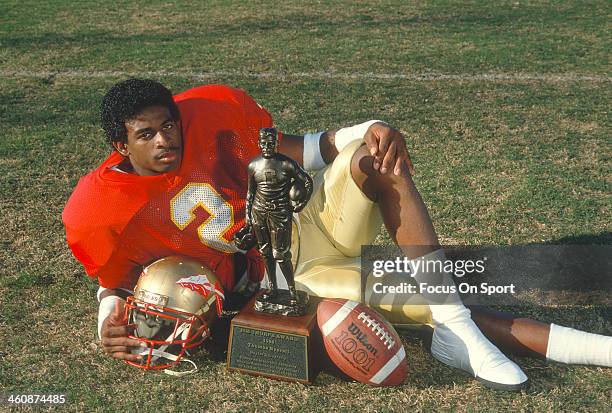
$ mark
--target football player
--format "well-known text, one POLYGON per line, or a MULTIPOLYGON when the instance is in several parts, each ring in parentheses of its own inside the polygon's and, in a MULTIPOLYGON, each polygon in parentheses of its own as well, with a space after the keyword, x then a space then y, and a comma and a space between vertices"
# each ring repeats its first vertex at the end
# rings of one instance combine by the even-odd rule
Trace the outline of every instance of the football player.
MULTIPOLYGON (((120 315, 123 299, 130 294, 143 267, 163 256, 182 255, 197 259, 215 272, 226 292, 252 287, 261 281, 264 272, 261 259, 254 249, 244 254, 230 240, 244 224, 247 163, 258 154, 257 141, 259 129, 273 126, 270 114, 241 90, 215 85, 195 88, 173 96, 165 87, 155 81, 132 79, 114 85, 103 98, 101 118, 107 139, 115 150, 100 166, 80 180, 62 213, 68 244, 89 275, 99 280, 99 332, 105 352, 118 359, 136 361, 141 357, 129 351, 140 343, 127 337, 132 328, 120 315)), ((612 339, 517 317, 501 318, 497 314, 468 309, 459 301, 445 305, 385 305, 374 303, 362 290, 359 255, 361 245, 371 244, 383 222, 393 240, 410 259, 444 259, 431 219, 411 177, 413 170, 402 133, 382 121, 373 120, 353 127, 301 136, 280 134, 279 152, 292 158, 309 171, 316 171, 313 197, 297 219, 293 243, 300 243, 295 279, 297 287, 314 295, 366 301, 398 325, 424 323, 434 327, 431 349, 433 356, 448 365, 465 370, 489 386, 517 391, 528 381, 523 371, 484 336, 473 320, 477 321, 489 336, 510 349, 568 363, 612 365, 612 339)), ((438 274, 441 283, 452 284, 450 274, 438 274)), ((416 273, 417 282, 427 275, 416 273)))

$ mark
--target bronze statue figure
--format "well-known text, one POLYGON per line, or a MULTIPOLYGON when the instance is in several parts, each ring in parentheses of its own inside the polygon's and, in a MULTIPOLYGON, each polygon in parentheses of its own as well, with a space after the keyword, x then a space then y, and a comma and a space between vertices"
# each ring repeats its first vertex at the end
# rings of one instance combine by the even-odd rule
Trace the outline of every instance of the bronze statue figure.
POLYGON ((258 248, 263 257, 271 288, 260 297, 255 306, 256 310, 266 312, 287 315, 303 315, 308 298, 307 293, 295 291, 294 270, 291 260, 292 213, 302 211, 312 194, 313 182, 310 176, 292 159, 277 152, 278 143, 277 132, 275 128, 265 128, 260 130, 258 142, 262 155, 251 161, 248 167, 248 190, 246 202, 246 225, 253 230, 241 230, 242 237, 250 232, 254 233, 258 248), (277 262, 288 284, 288 293, 277 288, 276 264, 277 262))

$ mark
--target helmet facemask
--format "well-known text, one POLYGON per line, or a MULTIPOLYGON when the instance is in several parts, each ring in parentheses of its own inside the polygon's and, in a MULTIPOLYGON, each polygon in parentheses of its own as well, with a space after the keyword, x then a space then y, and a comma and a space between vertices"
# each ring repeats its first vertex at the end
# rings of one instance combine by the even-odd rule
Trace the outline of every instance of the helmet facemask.
POLYGON ((207 320, 211 320, 221 312, 222 308, 223 291, 219 282, 213 272, 196 261, 185 257, 172 256, 158 260, 144 269, 135 288, 134 296, 128 297, 125 307, 127 322, 136 326, 133 334, 128 337, 137 340, 144 344, 142 348, 133 349, 132 353, 142 355, 142 362, 125 361, 130 365, 145 369, 162 370, 169 374, 178 376, 195 372, 197 368, 194 362, 185 357, 189 350, 199 345, 211 335, 207 320), (190 363, 192 367, 189 371, 168 370, 182 361, 190 363))
POLYGON ((136 367, 147 369, 167 369, 177 364, 181 361, 190 361, 184 358, 188 350, 199 345, 210 336, 210 331, 202 313, 198 315, 183 312, 154 304, 147 303, 129 296, 125 307, 128 323, 137 325, 131 338, 138 340, 147 346, 134 351, 144 357, 140 363, 127 362, 136 367))

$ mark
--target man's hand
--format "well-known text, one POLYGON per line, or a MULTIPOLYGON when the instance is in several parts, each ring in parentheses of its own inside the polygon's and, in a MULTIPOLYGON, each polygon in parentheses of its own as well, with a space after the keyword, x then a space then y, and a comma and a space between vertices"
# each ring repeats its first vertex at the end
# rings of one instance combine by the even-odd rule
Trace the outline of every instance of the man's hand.
POLYGON ((364 136, 364 140, 370 152, 375 157, 373 167, 381 173, 384 174, 392 170, 395 175, 401 175, 404 163, 408 169, 410 175, 414 175, 414 168, 407 149, 404 136, 396 129, 382 122, 376 122, 370 126, 364 136))
POLYGON ((147 345, 137 340, 128 338, 128 335, 132 333, 136 326, 133 324, 128 326, 124 311, 124 300, 116 300, 114 311, 103 321, 101 329, 101 339, 103 348, 106 353, 117 359, 138 362, 142 360, 142 356, 136 354, 132 354, 131 350, 135 348, 145 347, 147 345))

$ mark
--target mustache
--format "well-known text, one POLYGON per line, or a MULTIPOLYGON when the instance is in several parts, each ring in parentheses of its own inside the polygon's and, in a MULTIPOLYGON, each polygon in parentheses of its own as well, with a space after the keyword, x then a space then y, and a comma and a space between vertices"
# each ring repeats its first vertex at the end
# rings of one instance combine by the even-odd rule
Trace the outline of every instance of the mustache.
POLYGON ((175 147, 171 147, 163 151, 154 157, 157 159, 160 159, 166 155, 170 153, 174 153, 179 151, 180 149, 179 147, 173 146, 175 147))

